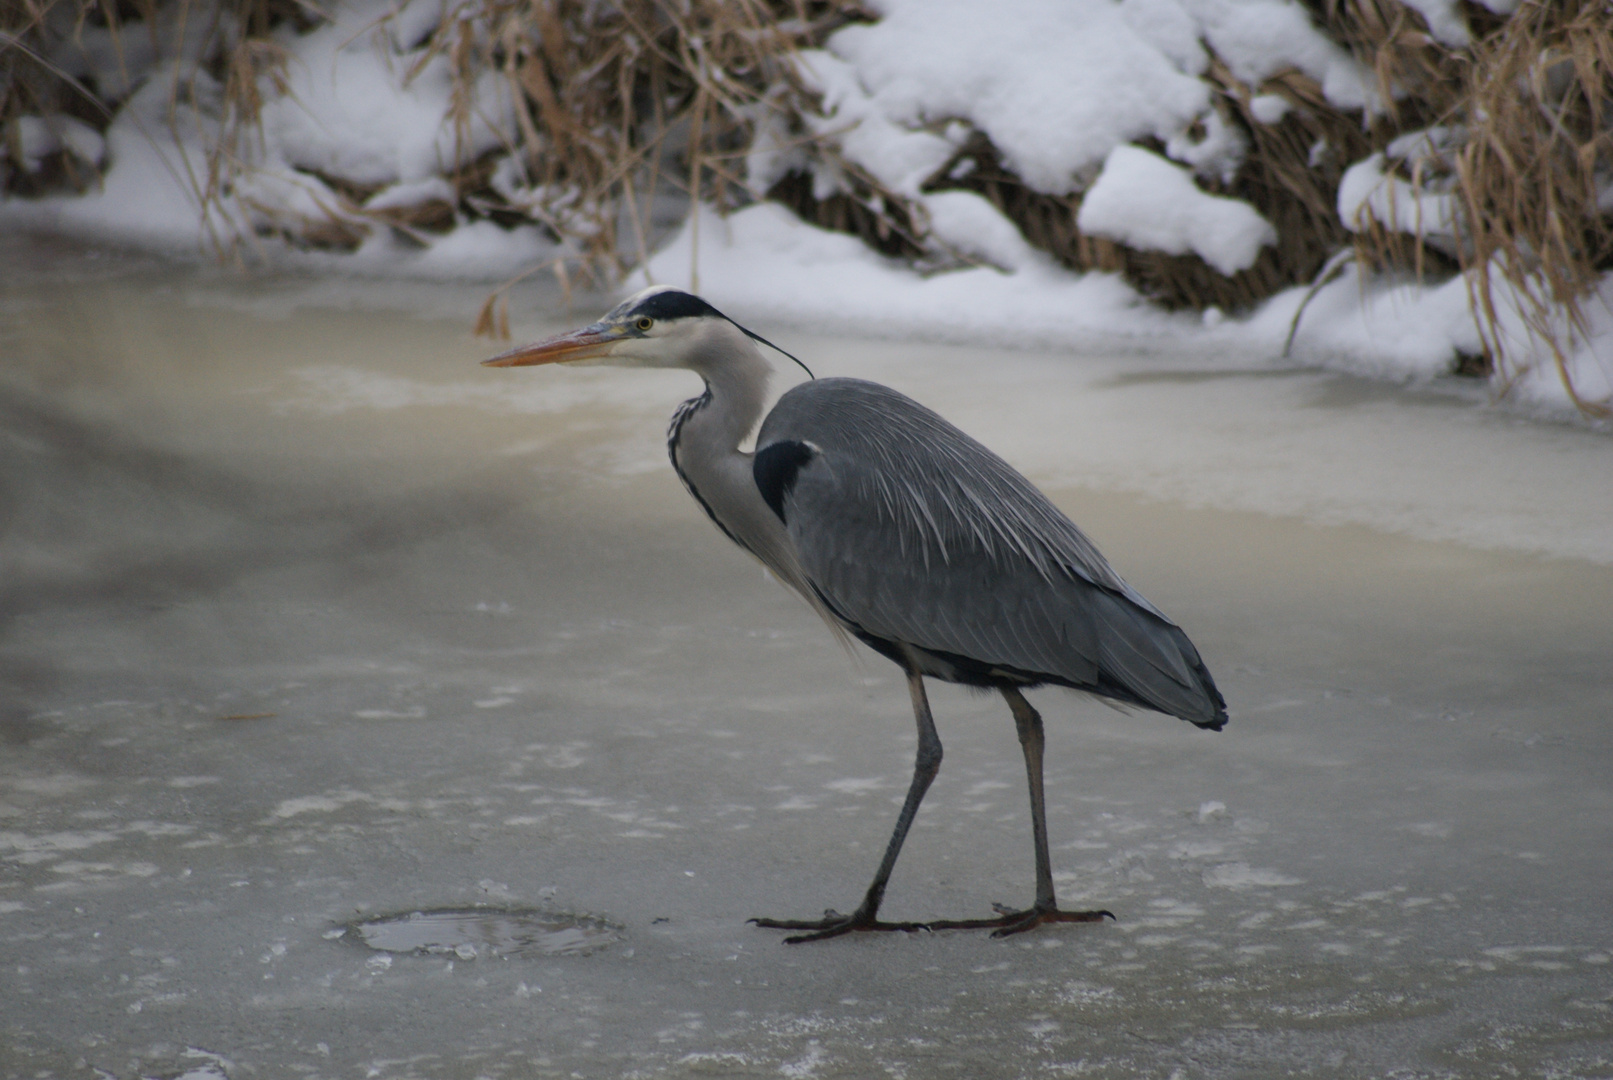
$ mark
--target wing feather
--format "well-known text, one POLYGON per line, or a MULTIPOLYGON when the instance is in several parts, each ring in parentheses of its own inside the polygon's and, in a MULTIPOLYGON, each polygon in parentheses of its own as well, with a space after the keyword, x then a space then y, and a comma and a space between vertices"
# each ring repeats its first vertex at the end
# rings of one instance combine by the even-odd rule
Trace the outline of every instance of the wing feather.
POLYGON ((1062 683, 1215 727, 1225 719, 1224 703, 1187 636, 1118 576, 1086 536, 1036 488, 994 454, 926 408, 885 386, 851 379, 821 379, 798 386, 782 397, 758 433, 758 449, 790 439, 813 447, 783 500, 781 515, 803 571, 830 607, 866 635, 995 668, 1022 681, 1062 683))

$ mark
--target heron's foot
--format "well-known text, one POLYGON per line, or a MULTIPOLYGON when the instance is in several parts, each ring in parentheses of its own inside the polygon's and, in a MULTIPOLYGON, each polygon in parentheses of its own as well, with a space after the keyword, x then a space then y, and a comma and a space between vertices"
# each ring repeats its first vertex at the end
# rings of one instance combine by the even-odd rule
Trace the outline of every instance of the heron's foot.
POLYGON ((1109 910, 1063 911, 1055 907, 1018 910, 999 904, 992 904, 999 916, 993 918, 931 921, 927 922, 883 922, 860 911, 847 916, 828 908, 821 920, 779 920, 764 918, 753 918, 747 921, 758 927, 809 931, 783 939, 788 945, 832 938, 859 931, 896 931, 907 932, 949 930, 991 929, 993 938, 1000 938, 1024 932, 1047 923, 1098 923, 1105 918, 1118 921, 1109 910))
POLYGON ((843 915, 832 909, 827 909, 822 920, 780 920, 764 918, 753 918, 748 921, 758 927, 810 931, 785 938, 783 943, 796 944, 827 939, 859 931, 889 931, 914 932, 931 929, 930 924, 915 922, 884 922, 860 910, 850 915, 843 915))
POLYGON ((999 913, 997 918, 934 921, 926 925, 932 930, 955 929, 991 929, 993 938, 1001 938, 1024 932, 1047 923, 1067 922, 1072 923, 1100 922, 1105 918, 1118 921, 1111 911, 1105 910, 1077 911, 1064 911, 1054 907, 1036 907, 1026 910, 1015 910, 1001 904, 993 904, 993 908, 999 913))

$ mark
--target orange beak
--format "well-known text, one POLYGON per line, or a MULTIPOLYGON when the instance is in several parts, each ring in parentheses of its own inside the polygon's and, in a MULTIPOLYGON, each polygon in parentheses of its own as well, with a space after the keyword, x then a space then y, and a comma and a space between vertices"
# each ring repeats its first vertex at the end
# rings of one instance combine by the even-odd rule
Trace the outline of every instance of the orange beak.
POLYGON ((596 324, 532 344, 516 348, 482 362, 484 366, 507 367, 566 362, 606 356, 610 347, 623 338, 615 329, 596 324))

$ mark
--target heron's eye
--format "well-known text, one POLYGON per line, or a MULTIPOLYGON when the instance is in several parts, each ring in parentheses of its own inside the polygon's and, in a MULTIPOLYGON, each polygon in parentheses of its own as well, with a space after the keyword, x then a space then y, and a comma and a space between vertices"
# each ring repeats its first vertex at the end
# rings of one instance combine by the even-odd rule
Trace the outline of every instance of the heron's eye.
POLYGON ((651 317, 645 316, 640 316, 636 321, 636 327, 641 331, 648 331, 653 325, 654 321, 651 317))

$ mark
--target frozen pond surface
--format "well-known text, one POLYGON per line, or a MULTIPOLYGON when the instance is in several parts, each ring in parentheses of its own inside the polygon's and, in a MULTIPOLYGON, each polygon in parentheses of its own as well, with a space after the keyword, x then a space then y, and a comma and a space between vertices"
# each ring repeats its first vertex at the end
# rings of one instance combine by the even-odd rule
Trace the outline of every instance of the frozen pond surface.
MULTIPOLYGON (((482 369, 467 329, 480 289, 229 279, 12 239, 1 252, 0 364, 0 1076, 149 1077, 1456 1077, 1613 1075, 1613 439, 1593 432, 1508 418, 1456 388, 1409 391, 1247 359, 835 342, 737 312, 825 374, 866 374, 914 393, 1017 463, 1085 526, 1129 580, 1188 629, 1226 692, 1233 718, 1222 735, 1044 690, 1053 865, 1066 903, 1110 907, 1119 922, 1055 928, 1000 942, 979 934, 865 935, 797 948, 743 920, 850 909, 869 879, 911 772, 912 718, 898 671, 872 653, 848 661, 811 614, 715 532, 664 464, 666 417, 699 386, 688 373, 482 369)), ((936 686, 931 694, 947 757, 897 868, 884 913, 895 920, 978 916, 1032 899, 1032 854, 1019 746, 1001 701, 936 686)))

